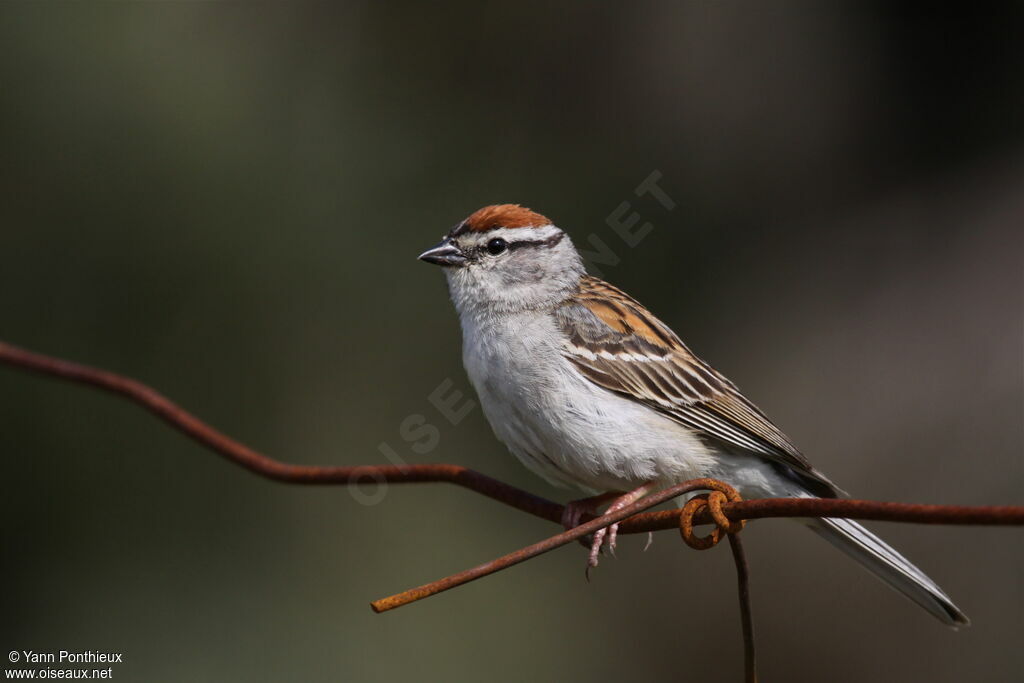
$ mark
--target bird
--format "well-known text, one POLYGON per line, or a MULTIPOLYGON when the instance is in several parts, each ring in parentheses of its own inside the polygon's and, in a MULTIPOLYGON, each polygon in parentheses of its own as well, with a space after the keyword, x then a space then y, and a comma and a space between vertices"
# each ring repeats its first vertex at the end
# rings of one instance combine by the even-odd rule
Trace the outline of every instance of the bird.
MULTIPOLYGON (((694 354, 666 324, 621 290, 589 274, 569 235, 540 213, 515 203, 483 206, 450 229, 437 244, 419 255, 419 260, 441 266, 462 328, 462 362, 493 432, 526 467, 555 486, 574 488, 588 495, 566 505, 563 523, 568 529, 607 502, 609 511, 621 508, 654 491, 694 478, 713 477, 733 486, 745 497, 843 498, 847 494, 811 464, 786 435, 728 379, 694 354)), ((951 628, 969 624, 968 618, 933 580, 874 534, 851 519, 812 519, 801 522, 951 628)), ((596 566, 605 547, 614 552, 617 524, 593 533, 586 570, 596 566)))

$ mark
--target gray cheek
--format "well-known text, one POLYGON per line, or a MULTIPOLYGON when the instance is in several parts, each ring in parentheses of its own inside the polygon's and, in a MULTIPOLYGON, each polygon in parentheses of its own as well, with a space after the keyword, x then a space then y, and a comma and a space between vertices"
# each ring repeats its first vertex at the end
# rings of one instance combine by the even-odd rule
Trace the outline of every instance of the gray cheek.
POLYGON ((547 276, 543 264, 534 259, 522 258, 526 254, 511 254, 499 270, 504 285, 509 287, 519 285, 537 283, 545 280, 547 276))

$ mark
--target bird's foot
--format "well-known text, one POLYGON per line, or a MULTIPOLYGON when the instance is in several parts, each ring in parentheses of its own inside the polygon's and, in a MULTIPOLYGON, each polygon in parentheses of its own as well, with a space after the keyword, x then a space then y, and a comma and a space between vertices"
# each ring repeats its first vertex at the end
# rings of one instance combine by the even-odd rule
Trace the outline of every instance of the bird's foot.
POLYGON ((584 515, 598 515, 600 506, 623 495, 621 491, 612 491, 581 499, 570 501, 565 505, 561 520, 563 527, 569 530, 579 525, 584 515))
MULTIPOLYGON (((618 523, 614 523, 606 527, 598 530, 594 533, 589 552, 586 573, 588 581, 590 570, 599 564, 599 556, 605 546, 613 557, 617 541, 618 523)), ((635 502, 653 490, 653 484, 647 483, 625 494, 618 495, 607 509, 605 514, 619 510, 635 502)))

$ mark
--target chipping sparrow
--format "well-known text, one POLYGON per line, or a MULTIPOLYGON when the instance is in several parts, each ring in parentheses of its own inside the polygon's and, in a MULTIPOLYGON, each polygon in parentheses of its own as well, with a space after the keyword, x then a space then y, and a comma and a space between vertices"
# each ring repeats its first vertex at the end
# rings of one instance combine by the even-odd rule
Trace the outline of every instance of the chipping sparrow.
MULTIPOLYGON (((737 488, 746 497, 838 497, 844 493, 810 464, 788 438, 725 377, 695 356, 671 330, 637 302, 613 286, 588 275, 569 237, 546 218, 519 205, 485 206, 454 227, 439 243, 418 258, 444 267, 452 300, 462 321, 464 365, 495 434, 529 468, 552 483, 603 494, 569 504, 565 525, 575 526, 582 511, 610 498, 617 509, 656 489, 697 477, 715 477, 737 488)), ((843 519, 816 519, 803 522, 891 586, 949 625, 965 625, 969 621, 936 584, 902 556, 856 522, 843 519)), ((587 567, 595 566, 603 543, 614 549, 615 528, 595 533, 587 567)))

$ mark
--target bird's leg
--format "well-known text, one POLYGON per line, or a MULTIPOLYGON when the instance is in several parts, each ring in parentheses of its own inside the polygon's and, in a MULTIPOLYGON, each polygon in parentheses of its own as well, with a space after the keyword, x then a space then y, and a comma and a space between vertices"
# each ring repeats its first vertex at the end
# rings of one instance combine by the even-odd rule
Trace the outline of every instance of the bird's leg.
POLYGON ((589 497, 571 501, 565 505, 561 520, 563 526, 567 531, 579 525, 582 518, 585 514, 597 515, 600 506, 623 495, 622 491, 609 491, 604 493, 589 497))
MULTIPOLYGON (((609 552, 614 553, 617 535, 618 523, 614 523, 608 527, 600 529, 595 532, 589 554, 587 567, 588 577, 590 569, 598 565, 598 557, 607 534, 609 552)), ((607 509, 606 514, 623 508, 635 502, 654 490, 654 484, 649 482, 615 499, 607 509)))
MULTIPOLYGON (((622 491, 609 491, 604 493, 566 503, 562 516, 561 523, 565 529, 569 530, 579 525, 583 516, 587 514, 598 516, 600 506, 622 495, 622 491)), ((589 549, 591 544, 591 534, 578 539, 579 543, 589 549)))

